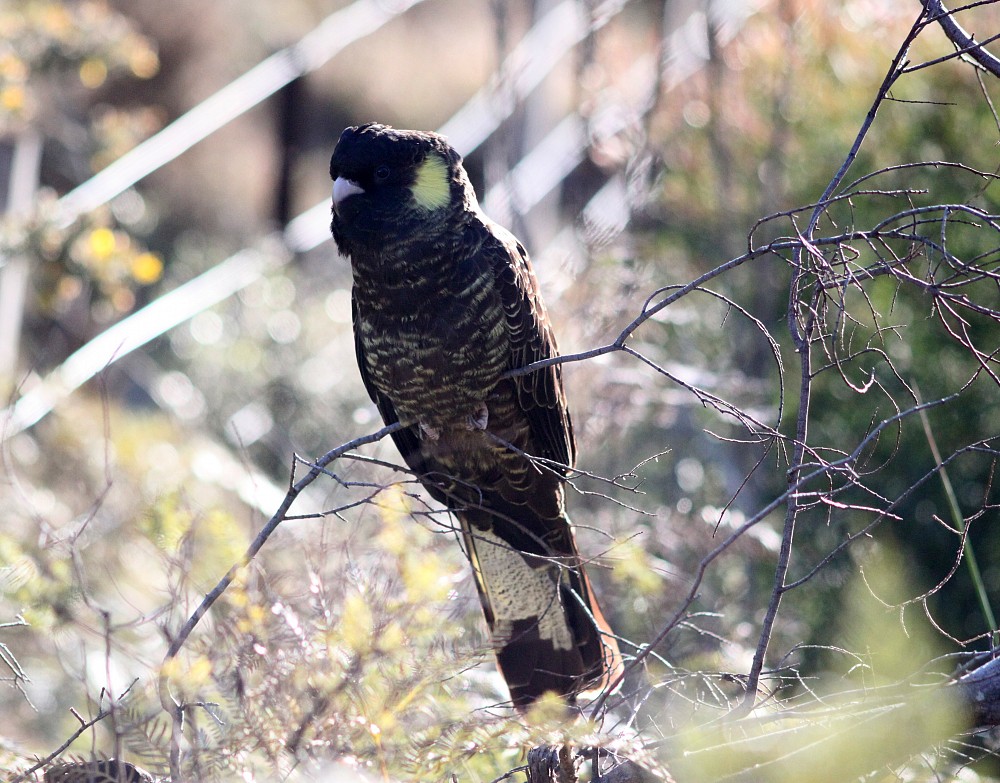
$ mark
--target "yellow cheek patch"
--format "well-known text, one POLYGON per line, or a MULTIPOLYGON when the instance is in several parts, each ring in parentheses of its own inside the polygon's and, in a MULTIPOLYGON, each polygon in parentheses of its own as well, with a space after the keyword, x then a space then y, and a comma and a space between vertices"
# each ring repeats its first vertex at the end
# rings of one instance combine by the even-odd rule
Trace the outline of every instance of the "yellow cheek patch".
POLYGON ((450 202, 450 185, 447 162, 435 153, 430 153, 418 169, 416 179, 412 188, 413 198, 418 207, 427 211, 431 211, 441 208, 450 202))

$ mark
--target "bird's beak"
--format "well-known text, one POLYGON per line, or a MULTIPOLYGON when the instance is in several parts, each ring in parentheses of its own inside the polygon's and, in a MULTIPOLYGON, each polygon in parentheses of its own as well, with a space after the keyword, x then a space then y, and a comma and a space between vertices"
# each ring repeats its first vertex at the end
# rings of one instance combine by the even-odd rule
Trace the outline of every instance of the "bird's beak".
POLYGON ((333 208, 336 213, 339 206, 342 201, 352 195, 364 193, 364 189, 354 182, 343 177, 338 177, 334 180, 332 195, 333 208))

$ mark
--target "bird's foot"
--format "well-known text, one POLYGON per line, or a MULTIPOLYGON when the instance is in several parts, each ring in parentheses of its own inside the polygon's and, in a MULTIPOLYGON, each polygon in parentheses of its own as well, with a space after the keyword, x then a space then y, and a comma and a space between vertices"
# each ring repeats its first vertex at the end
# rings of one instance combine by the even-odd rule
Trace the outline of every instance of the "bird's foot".
POLYGON ((419 424, 419 428, 422 438, 430 441, 435 442, 440 438, 440 429, 431 426, 426 423, 421 421, 419 424))
POLYGON ((486 430, 489 416, 489 412, 486 403, 481 403, 479 407, 471 414, 467 418, 466 426, 470 431, 477 430, 486 430))

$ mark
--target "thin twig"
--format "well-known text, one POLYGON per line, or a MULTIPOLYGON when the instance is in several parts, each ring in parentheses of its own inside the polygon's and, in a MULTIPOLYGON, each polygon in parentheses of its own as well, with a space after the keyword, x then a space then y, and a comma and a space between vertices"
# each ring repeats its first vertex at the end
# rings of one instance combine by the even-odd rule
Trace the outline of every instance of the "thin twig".
MULTIPOLYGON (((64 752, 68 748, 82 735, 98 723, 111 716, 112 712, 111 708, 99 710, 96 716, 88 720, 83 719, 76 710, 71 708, 71 712, 82 725, 55 750, 40 760, 36 764, 9 781, 9 783, 22 783, 29 780, 33 773, 48 765, 64 752)), ((126 697, 138 681, 137 677, 121 695, 120 699, 126 697)))
MULTIPOLYGON (((812 212, 800 246, 794 250, 792 279, 789 287, 788 328, 801 363, 799 398, 792 462, 788 474, 789 486, 798 483, 806 451, 809 406, 813 379, 811 350, 822 287, 818 279, 814 284, 805 309, 806 317, 801 330, 798 321, 802 307, 800 288, 807 271, 803 250, 813 253, 813 238, 827 201, 840 186, 854 162, 881 106, 893 85, 903 72, 909 47, 923 28, 923 23, 927 10, 923 9, 896 53, 868 112, 841 167, 830 181, 812 212)), ((757 646, 747 679, 745 697, 736 713, 744 715, 755 705, 758 685, 773 627, 785 588, 785 580, 790 559, 799 504, 795 493, 789 491, 784 526, 769 604, 762 623, 757 646)))
POLYGON ((325 473, 325 467, 353 449, 377 441, 403 428, 401 423, 395 422, 374 433, 357 438, 328 452, 314 462, 308 474, 293 484, 294 471, 291 476, 289 489, 279 507, 255 538, 239 562, 233 565, 216 586, 207 594, 170 643, 162 665, 159 681, 159 694, 161 706, 171 716, 173 729, 170 759, 171 778, 176 782, 181 780, 179 761, 180 753, 180 735, 182 730, 184 705, 177 702, 170 693, 169 680, 165 673, 170 671, 169 663, 176 657, 199 622, 229 587, 243 568, 249 564, 287 515, 290 508, 298 496, 317 478, 325 473))

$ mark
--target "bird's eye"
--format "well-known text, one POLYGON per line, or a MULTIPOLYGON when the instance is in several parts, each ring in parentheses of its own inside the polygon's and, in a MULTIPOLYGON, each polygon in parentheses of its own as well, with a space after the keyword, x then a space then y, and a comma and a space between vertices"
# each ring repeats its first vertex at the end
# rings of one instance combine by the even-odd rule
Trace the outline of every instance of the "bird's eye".
POLYGON ((385 165, 381 165, 376 168, 375 173, 375 178, 377 182, 383 182, 387 181, 389 177, 391 172, 389 167, 385 165))

